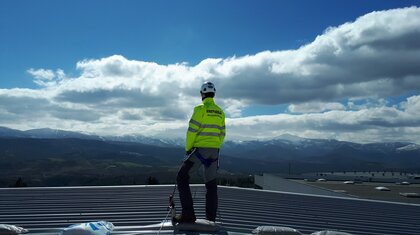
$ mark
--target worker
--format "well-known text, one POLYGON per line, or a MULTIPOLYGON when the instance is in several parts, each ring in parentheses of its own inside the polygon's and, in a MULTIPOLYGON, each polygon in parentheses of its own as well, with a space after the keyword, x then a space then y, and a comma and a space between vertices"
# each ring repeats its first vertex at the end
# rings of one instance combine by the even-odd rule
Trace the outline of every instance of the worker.
POLYGON ((225 125, 225 115, 221 108, 215 104, 214 99, 216 89, 213 83, 209 82, 205 82, 201 87, 200 94, 201 92, 202 103, 194 108, 193 114, 189 122, 189 126, 187 131, 185 147, 186 157, 177 175, 177 182, 182 211, 181 215, 177 215, 172 219, 177 223, 194 223, 196 218, 193 206, 193 201, 189 184, 190 175, 202 166, 204 170, 204 178, 206 189, 206 219, 215 222, 218 204, 217 185, 217 175, 219 151, 226 134, 225 125))

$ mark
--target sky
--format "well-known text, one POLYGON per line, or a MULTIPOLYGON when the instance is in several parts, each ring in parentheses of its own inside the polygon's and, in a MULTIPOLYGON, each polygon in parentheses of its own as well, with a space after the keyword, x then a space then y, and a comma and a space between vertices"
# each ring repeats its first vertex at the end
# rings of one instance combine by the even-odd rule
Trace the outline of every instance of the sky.
POLYGON ((227 140, 269 139, 288 134, 306 138, 334 139, 361 143, 402 141, 420 144, 420 2, 399 0, 344 0, 340 1, 312 0, 211 1, 181 0, 168 1, 100 0, 40 0, 36 1, 4 0, 0 2, 0 126, 23 130, 42 128, 51 128, 103 135, 141 135, 162 138, 184 138, 193 107, 201 102, 199 88, 204 81, 213 81, 217 89, 215 101, 226 112, 227 140))

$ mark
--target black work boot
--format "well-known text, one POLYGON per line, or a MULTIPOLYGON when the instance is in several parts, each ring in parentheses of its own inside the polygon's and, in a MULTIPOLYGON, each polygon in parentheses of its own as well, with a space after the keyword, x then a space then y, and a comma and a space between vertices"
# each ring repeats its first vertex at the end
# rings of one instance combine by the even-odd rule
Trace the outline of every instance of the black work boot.
POLYGON ((195 223, 196 219, 196 217, 194 216, 180 215, 176 215, 173 219, 172 217, 172 222, 177 223, 195 223))

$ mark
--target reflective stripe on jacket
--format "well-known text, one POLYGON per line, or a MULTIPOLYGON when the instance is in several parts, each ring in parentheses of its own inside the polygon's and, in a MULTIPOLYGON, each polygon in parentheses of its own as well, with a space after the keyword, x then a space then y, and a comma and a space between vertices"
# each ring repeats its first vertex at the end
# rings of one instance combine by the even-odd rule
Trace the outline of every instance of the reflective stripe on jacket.
POLYGON ((186 141, 185 150, 188 151, 195 147, 216 148, 220 148, 226 134, 225 125, 225 117, 224 113, 221 108, 217 106, 212 98, 204 98, 203 103, 195 107, 193 114, 190 120, 188 129, 186 137, 186 141))

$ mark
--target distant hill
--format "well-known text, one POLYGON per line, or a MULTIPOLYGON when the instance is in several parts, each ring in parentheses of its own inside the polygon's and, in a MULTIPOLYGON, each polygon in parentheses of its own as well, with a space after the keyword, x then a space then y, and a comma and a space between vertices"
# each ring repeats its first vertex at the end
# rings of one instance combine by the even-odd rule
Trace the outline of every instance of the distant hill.
POLYGON ((0 137, 0 186, 9 186, 19 177, 25 178, 29 186, 97 185, 112 184, 131 184, 135 182, 141 184, 145 183, 144 179, 150 176, 157 176, 162 177, 166 180, 174 179, 175 172, 182 160, 184 151, 180 148, 170 147, 161 147, 136 143, 70 138, 46 139, 30 138, 0 137))
POLYGON ((69 138, 86 139, 101 140, 102 138, 101 137, 96 135, 92 135, 75 132, 59 130, 47 128, 43 128, 41 129, 35 129, 24 131, 24 134, 26 134, 26 137, 32 138, 45 139, 58 139, 69 138))
POLYGON ((181 141, 179 140, 166 140, 146 137, 141 135, 133 135, 111 136, 102 136, 84 133, 52 129, 48 128, 33 129, 25 131, 16 130, 4 127, 0 127, 0 137, 10 137, 23 138, 46 139, 66 139, 70 138, 90 140, 101 140, 105 141, 126 142, 140 143, 144 144, 169 147, 170 146, 179 146, 181 141))
MULTIPOLYGON (((39 129, 24 131, 20 131, 7 128, 0 128, 0 186, 8 184, 5 180, 18 176, 25 176, 33 179, 32 185, 58 185, 64 181, 71 185, 81 181, 87 184, 99 178, 103 178, 114 183, 115 178, 121 177, 120 182, 124 182, 132 176, 132 181, 151 175, 172 180, 184 156, 182 141, 175 141, 155 139, 142 136, 128 136, 104 137, 74 132, 46 129, 39 129), (73 182, 74 178, 78 178, 77 182, 73 182)), ((285 135, 271 140, 234 142, 230 141, 224 143, 221 153, 220 170, 224 172, 251 174, 265 172, 297 173, 323 171, 348 171, 397 170, 418 171, 420 167, 420 148, 417 144, 400 142, 388 143, 360 144, 334 140, 308 139, 285 135)))
POLYGON ((0 137, 14 137, 21 138, 28 137, 28 136, 24 131, 16 130, 4 127, 0 127, 0 137))
POLYGON ((295 137, 291 140, 290 136, 286 139, 278 138, 266 141, 227 142, 223 148, 223 152, 229 155, 250 159, 257 159, 261 161, 272 162, 288 162, 305 163, 304 165, 312 165, 314 171, 319 170, 319 167, 327 169, 344 170, 374 170, 397 169, 420 169, 420 146, 410 143, 397 142, 389 143, 383 143, 361 144, 334 140, 310 139, 295 137))

